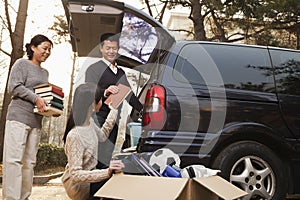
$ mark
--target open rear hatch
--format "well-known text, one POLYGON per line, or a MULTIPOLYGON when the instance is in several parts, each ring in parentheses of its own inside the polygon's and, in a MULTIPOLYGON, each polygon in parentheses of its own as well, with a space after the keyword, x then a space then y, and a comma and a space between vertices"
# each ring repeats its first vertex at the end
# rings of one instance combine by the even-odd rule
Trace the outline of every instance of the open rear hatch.
MULTIPOLYGON (((120 34, 120 48, 119 52, 120 56, 117 61, 121 65, 125 67, 132 68, 145 63, 151 63, 156 60, 162 50, 167 50, 172 46, 175 40, 167 30, 158 22, 150 16, 143 12, 133 7, 122 2, 107 0, 84 0, 63 0, 65 10, 69 25, 73 51, 77 53, 79 57, 102 57, 98 49, 100 37, 103 33, 111 32, 116 34, 120 34)), ((151 69, 147 69, 148 73, 151 69)))

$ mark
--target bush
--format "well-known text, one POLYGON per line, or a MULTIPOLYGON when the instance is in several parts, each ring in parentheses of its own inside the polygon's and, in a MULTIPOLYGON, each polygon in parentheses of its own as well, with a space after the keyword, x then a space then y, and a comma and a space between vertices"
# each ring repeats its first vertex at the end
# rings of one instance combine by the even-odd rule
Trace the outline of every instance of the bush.
POLYGON ((59 146, 57 146, 50 144, 45 143, 41 143, 40 145, 39 143, 39 147, 37 155, 37 162, 35 167, 35 171, 42 171, 46 170, 50 168, 62 167, 66 167, 65 166, 67 162, 67 158, 64 152, 64 148, 59 146))

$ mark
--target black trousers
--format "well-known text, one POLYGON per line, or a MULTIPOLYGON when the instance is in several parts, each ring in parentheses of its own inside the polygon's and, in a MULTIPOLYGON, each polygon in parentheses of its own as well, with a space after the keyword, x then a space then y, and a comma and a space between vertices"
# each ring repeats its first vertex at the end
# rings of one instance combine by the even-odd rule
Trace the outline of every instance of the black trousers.
POLYGON ((115 125, 112 130, 108 139, 104 142, 99 142, 98 145, 98 163, 97 168, 102 169, 108 167, 111 159, 115 144, 118 132, 118 127, 119 126, 115 125))
POLYGON ((87 200, 100 200, 100 198, 98 197, 94 197, 95 193, 109 180, 107 179, 105 179, 99 182, 93 183, 90 184, 90 188, 89 199, 87 200))
MULTIPOLYGON (((118 133, 118 124, 116 123, 110 133, 109 137, 106 141, 98 143, 98 163, 97 168, 100 169, 107 168, 112 157, 112 155, 115 145, 118 133)), ((106 119, 99 115, 96 115, 97 120, 98 122, 98 126, 102 127, 106 119)), ((116 122, 119 122, 119 118, 118 116, 116 122)), ((93 116, 94 118, 95 116, 95 115, 93 116)))

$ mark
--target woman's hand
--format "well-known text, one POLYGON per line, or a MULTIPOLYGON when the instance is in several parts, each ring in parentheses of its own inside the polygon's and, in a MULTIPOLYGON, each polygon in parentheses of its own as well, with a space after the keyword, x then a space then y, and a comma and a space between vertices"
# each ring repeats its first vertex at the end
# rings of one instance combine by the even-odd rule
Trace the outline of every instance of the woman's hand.
POLYGON ((95 112, 99 112, 100 109, 102 105, 102 100, 101 98, 97 104, 96 104, 95 108, 95 112))
POLYGON ((108 105, 109 109, 112 109, 110 110, 115 109, 112 105, 112 102, 111 101, 108 105))
POLYGON ((108 172, 110 176, 114 173, 118 173, 122 172, 122 170, 125 166, 121 160, 111 160, 110 163, 109 168, 109 172, 108 172))
POLYGON ((46 101, 42 98, 41 97, 37 97, 36 102, 35 103, 37 108, 39 112, 43 112, 47 111, 46 108, 47 104, 48 105, 46 101))

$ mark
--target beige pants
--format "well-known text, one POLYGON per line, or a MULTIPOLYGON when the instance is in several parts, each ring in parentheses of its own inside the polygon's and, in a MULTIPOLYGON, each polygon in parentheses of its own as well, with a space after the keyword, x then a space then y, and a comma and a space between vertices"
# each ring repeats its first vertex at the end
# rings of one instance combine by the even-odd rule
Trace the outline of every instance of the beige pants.
POLYGON ((6 123, 4 140, 3 159, 3 190, 3 200, 22 200, 27 199, 30 195, 32 190, 33 176, 34 174, 33 169, 36 163, 36 155, 38 150, 38 146, 40 139, 41 131, 37 128, 32 128, 22 123, 15 121, 11 121, 7 120, 6 123))

